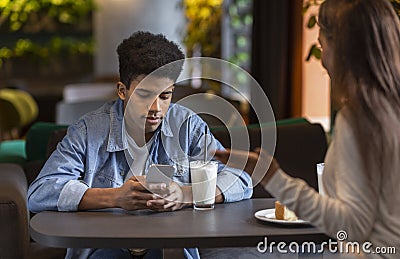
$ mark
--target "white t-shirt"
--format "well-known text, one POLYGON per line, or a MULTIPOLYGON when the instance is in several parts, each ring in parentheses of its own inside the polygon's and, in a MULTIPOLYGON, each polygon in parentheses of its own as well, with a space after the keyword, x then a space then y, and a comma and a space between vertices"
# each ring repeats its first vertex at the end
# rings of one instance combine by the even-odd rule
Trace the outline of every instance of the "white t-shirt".
POLYGON ((145 171, 144 173, 146 163, 149 157, 150 148, 154 142, 155 134, 152 137, 144 146, 140 147, 138 146, 132 137, 128 134, 126 134, 126 140, 128 145, 128 152, 132 159, 133 157, 133 162, 130 166, 130 169, 125 178, 126 182, 130 177, 135 176, 140 176, 145 174, 145 171))

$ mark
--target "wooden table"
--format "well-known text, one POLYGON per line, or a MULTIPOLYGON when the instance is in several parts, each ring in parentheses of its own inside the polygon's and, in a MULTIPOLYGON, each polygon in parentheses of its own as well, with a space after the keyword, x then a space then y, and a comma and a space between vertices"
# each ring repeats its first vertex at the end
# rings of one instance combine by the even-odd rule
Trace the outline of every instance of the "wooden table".
POLYGON ((64 212, 48 211, 39 213, 30 220, 31 235, 34 240, 41 244, 53 247, 76 248, 106 248, 143 247, 154 248, 213 247, 255 247, 267 236, 269 242, 297 242, 314 241, 318 244, 329 239, 313 226, 290 227, 273 224, 256 219, 253 214, 259 210, 274 207, 274 199, 251 199, 233 203, 217 204, 214 210, 204 211, 197 211, 189 208, 173 212, 156 213, 149 211, 128 212, 123 210, 116 210, 85 212, 64 212))

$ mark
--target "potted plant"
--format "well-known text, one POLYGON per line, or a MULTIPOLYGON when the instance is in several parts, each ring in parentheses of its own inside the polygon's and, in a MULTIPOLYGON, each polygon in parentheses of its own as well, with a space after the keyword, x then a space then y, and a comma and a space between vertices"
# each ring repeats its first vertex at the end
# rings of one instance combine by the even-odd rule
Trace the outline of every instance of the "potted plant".
POLYGON ((185 34, 183 41, 186 47, 188 57, 199 56, 203 56, 220 57, 221 33, 222 6, 223 0, 183 0, 183 9, 187 22, 185 34))
POLYGON ((0 72, 2 78, 18 77, 57 76, 68 76, 75 73, 80 74, 93 66, 86 64, 91 62, 94 46, 92 36, 92 12, 95 7, 94 0, 59 0, 55 1, 45 0, 22 0, 16 1, 6 0, 0 2, 0 32, 2 40, 0 47, 0 72))

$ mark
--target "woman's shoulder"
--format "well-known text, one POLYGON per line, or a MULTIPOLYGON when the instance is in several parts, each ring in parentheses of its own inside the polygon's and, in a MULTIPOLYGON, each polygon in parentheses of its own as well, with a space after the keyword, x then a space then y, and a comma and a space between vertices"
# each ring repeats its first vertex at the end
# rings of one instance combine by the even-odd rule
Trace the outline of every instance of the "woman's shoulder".
POLYGON ((355 127, 354 126, 354 116, 352 116, 349 110, 345 108, 342 108, 336 115, 334 122, 333 128, 333 132, 334 136, 340 135, 341 136, 354 136, 355 127))

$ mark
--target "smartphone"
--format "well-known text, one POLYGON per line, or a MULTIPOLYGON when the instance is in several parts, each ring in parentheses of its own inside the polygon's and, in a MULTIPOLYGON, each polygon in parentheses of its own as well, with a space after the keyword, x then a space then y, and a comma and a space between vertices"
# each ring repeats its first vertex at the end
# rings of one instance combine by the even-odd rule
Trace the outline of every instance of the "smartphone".
POLYGON ((146 175, 146 182, 149 183, 164 183, 168 186, 173 177, 174 173, 176 169, 175 166, 171 165, 153 164, 149 166, 148 171, 146 175))

